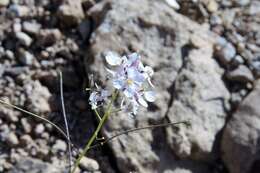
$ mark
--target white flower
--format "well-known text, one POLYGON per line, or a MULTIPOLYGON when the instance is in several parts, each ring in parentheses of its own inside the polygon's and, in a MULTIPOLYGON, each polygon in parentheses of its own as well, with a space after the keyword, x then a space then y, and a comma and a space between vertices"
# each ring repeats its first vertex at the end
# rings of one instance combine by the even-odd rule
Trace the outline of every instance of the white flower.
POLYGON ((94 91, 90 94, 89 101, 90 104, 92 109, 96 109, 98 106, 98 104, 100 104, 106 100, 108 96, 109 95, 107 90, 102 89, 99 91, 94 91))
POLYGON ((144 66, 140 60, 140 55, 136 53, 133 53, 127 56, 120 57, 113 53, 109 53, 105 58, 108 64, 112 66, 116 66, 115 71, 108 69, 107 70, 112 76, 112 83, 115 88, 121 91, 131 104, 133 114, 136 114, 140 104, 145 107, 148 107, 147 101, 151 102, 155 101, 155 94, 152 90, 146 91, 146 83, 153 87, 153 85, 151 82, 151 78, 153 74, 153 69, 149 66, 144 66))

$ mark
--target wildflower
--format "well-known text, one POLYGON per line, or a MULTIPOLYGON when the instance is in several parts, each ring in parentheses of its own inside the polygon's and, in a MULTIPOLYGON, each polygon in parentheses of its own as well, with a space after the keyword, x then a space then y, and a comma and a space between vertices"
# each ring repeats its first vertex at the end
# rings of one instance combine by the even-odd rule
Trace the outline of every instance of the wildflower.
POLYGON ((115 71, 108 69, 107 70, 112 76, 112 81, 113 87, 123 92, 124 95, 130 104, 132 108, 132 114, 136 114, 140 104, 145 107, 148 107, 147 101, 152 103, 155 99, 155 93, 151 90, 147 90, 149 86, 154 87, 151 82, 151 78, 153 74, 153 69, 149 66, 144 66, 140 60, 140 55, 136 53, 133 53, 128 56, 119 57, 115 54, 110 52, 105 58, 108 64, 112 66, 116 66, 115 71), (147 87, 147 83, 150 85, 147 87))
POLYGON ((98 106, 98 104, 100 104, 106 100, 108 96, 109 95, 107 90, 101 89, 103 90, 98 91, 94 91, 90 94, 89 101, 90 104, 92 109, 96 109, 98 106))

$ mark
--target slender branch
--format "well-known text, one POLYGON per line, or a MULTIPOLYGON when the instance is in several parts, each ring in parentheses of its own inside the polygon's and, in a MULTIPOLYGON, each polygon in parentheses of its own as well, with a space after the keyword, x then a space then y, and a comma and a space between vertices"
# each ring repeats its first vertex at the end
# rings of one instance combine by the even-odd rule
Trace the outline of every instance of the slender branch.
POLYGON ((67 139, 67 135, 66 134, 60 127, 53 123, 49 120, 38 115, 34 113, 32 113, 28 111, 23 109, 11 104, 6 102, 2 100, 0 100, 0 103, 4 105, 15 109, 27 114, 42 120, 45 122, 50 124, 51 125, 57 130, 67 139))
POLYGON ((71 145, 70 134, 68 126, 68 122, 66 116, 67 118, 66 113, 64 101, 63 90, 63 80, 62 73, 61 71, 59 72, 60 76, 60 97, 61 101, 62 109, 63 116, 66 129, 67 139, 69 155, 69 172, 71 172, 72 156, 71 145))
POLYGON ((81 160, 89 150, 92 144, 96 138, 99 132, 107 119, 111 113, 111 110, 113 103, 115 100, 118 94, 118 91, 115 91, 112 96, 111 102, 109 104, 104 115, 98 125, 98 126, 88 142, 85 147, 83 151, 78 158, 75 163, 74 167, 72 171, 72 173, 75 173, 76 170, 79 165, 81 160))
POLYGON ((115 138, 116 138, 122 135, 138 131, 146 129, 151 129, 160 127, 173 126, 181 124, 186 124, 184 125, 190 126, 190 122, 188 121, 182 121, 180 122, 164 123, 165 124, 150 125, 148 126, 135 128, 124 131, 114 135, 109 138, 108 138, 102 142, 101 142, 98 144, 91 146, 90 149, 92 149, 102 146, 107 143, 114 139, 115 138))

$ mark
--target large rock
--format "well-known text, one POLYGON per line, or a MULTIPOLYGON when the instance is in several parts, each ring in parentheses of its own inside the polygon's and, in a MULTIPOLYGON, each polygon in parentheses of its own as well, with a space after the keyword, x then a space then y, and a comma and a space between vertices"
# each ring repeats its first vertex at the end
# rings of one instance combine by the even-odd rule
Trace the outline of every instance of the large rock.
POLYGON ((58 16, 61 20, 62 24, 64 24, 66 26, 71 26, 79 24, 80 22, 84 17, 84 12, 82 7, 81 0, 64 0, 62 4, 59 7, 58 12, 58 16))
POLYGON ((186 128, 185 126, 181 126, 167 129, 167 135, 168 141, 174 151, 182 158, 190 157, 194 159, 205 160, 213 159, 213 147, 216 142, 216 136, 224 126, 227 114, 225 109, 228 108, 228 101, 230 96, 221 78, 222 73, 216 62, 211 58, 212 54, 212 45, 208 44, 208 47, 206 44, 200 48, 191 50, 189 54, 186 58, 186 62, 184 66, 177 77, 174 90, 173 103, 169 110, 168 117, 170 121, 179 121, 190 120, 191 124, 191 128, 186 128))
POLYGON ((231 173, 250 173, 259 172, 260 155, 259 150, 260 152, 260 125, 259 127, 260 121, 260 109, 259 105, 260 101, 260 81, 258 81, 256 87, 245 99, 239 107, 235 114, 231 118, 227 124, 226 128, 224 130, 222 141, 222 149, 223 153, 222 157, 230 172, 231 173))
POLYGON ((221 76, 222 72, 212 57, 214 37, 208 30, 207 26, 202 26, 178 14, 163 1, 139 0, 128 1, 126 0, 112 0, 110 1, 102 1, 91 8, 89 14, 95 21, 98 25, 96 31, 92 34, 90 42, 91 44, 86 60, 86 68, 88 72, 94 74, 95 78, 101 81, 106 81, 106 75, 104 59, 104 55, 109 51, 114 51, 121 54, 137 51, 142 55, 142 61, 146 64, 151 66, 155 69, 154 82, 158 94, 156 102, 150 106, 149 110, 141 110, 135 118, 130 117, 124 113, 120 113, 110 116, 103 133, 108 137, 119 131, 136 127, 147 125, 151 123, 160 123, 166 121, 174 121, 192 119, 192 130, 187 129, 183 126, 179 132, 175 132, 175 128, 168 128, 167 133, 160 130, 158 136, 154 130, 146 130, 133 133, 116 138, 109 144, 116 158, 118 167, 123 172, 128 172, 132 171, 141 172, 152 172, 177 171, 179 166, 191 172, 204 172, 204 165, 196 169, 185 162, 180 164, 176 159, 170 148, 176 153, 183 156, 183 147, 188 149, 184 156, 191 156, 195 155, 199 158, 207 158, 212 149, 216 135, 223 126, 226 115, 224 110, 223 103, 230 97, 221 80, 221 76), (178 139, 175 133, 179 133, 183 138, 183 142, 176 143, 172 140, 178 139), (186 115, 176 110, 181 108, 185 109, 188 114, 186 115), (182 86, 187 93, 180 92, 182 86), (160 146, 161 141, 163 146, 159 150, 156 146, 160 146), (194 138, 189 139, 191 133, 194 138), (209 90, 213 87, 212 94, 209 90), (198 151, 193 149, 198 146, 198 151), (201 135, 194 137, 196 133, 201 135), (195 128, 197 133, 192 132, 195 128), (194 104, 191 99, 195 99, 194 104), (177 85, 175 83, 177 77, 177 85), (177 115, 173 114, 175 111, 177 115))

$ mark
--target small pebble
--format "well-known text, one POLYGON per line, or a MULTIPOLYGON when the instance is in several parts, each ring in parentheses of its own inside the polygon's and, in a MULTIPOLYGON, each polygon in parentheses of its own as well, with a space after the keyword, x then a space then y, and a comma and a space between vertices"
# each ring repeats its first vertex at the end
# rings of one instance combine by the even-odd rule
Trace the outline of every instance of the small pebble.
POLYGON ((6 140, 7 143, 11 146, 15 146, 19 144, 19 141, 15 133, 14 132, 10 132, 7 137, 6 140))
POLYGON ((44 132, 45 128, 43 124, 39 124, 35 127, 34 131, 36 135, 40 135, 44 132))
POLYGON ((80 166, 83 170, 90 171, 97 171, 99 169, 99 165, 96 160, 90 158, 84 157, 83 157, 80 162, 80 166))
POLYGON ((21 49, 19 52, 19 58, 20 62, 24 65, 29 65, 29 66, 33 64, 34 58, 34 56, 29 52, 21 49))
POLYGON ((24 23, 23 21, 22 27, 24 31, 30 34, 34 34, 34 35, 38 34, 41 28, 41 25, 35 22, 31 22, 25 21, 24 23))
POLYGON ((165 0, 168 5, 174 9, 178 10, 179 8, 180 10, 180 6, 176 0, 165 0))
POLYGON ((33 40, 32 39, 30 36, 23 32, 16 32, 15 35, 17 39, 18 39, 20 43, 28 47, 30 46, 33 40))
POLYGON ((65 142, 62 140, 58 140, 60 139, 56 140, 54 146, 53 144, 52 149, 53 153, 56 153, 61 151, 64 152, 67 150, 67 146, 66 142, 65 142))

